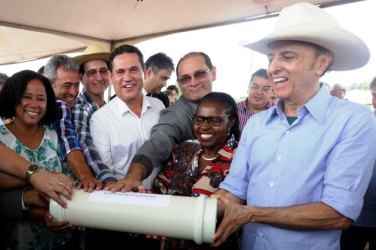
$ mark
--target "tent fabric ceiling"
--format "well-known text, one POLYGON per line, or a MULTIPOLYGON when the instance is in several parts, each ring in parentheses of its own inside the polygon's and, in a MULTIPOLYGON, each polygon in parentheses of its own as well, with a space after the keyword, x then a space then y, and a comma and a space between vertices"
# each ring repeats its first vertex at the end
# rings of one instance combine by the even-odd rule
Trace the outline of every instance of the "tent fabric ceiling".
POLYGON ((66 52, 84 48, 87 46, 85 43, 60 36, 37 32, 13 28, 3 27, 0 26, 0 64, 12 62, 17 62, 50 56, 52 54, 64 53, 66 52))
MULTIPOLYGON (((298 2, 297 0, 239 0, 233 1, 225 0, 123 0, 18 0, 1 0, 0 7, 0 64, 13 63, 22 60, 45 57, 53 54, 83 49, 87 44, 94 42, 101 43, 109 50, 119 44, 127 42, 133 44, 143 40, 173 33, 246 21, 253 17, 269 15, 277 13, 285 6, 298 2)), ((333 0, 308 0, 312 3, 322 5, 333 5, 346 3, 355 1, 333 0)))

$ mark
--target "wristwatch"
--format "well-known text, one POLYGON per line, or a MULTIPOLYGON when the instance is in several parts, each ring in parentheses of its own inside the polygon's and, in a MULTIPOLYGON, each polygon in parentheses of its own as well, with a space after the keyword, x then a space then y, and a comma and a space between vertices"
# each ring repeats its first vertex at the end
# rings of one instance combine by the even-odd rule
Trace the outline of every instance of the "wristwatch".
POLYGON ((33 164, 29 166, 27 171, 25 175, 25 180, 28 181, 29 181, 31 177, 33 174, 38 172, 41 167, 37 165, 33 164))

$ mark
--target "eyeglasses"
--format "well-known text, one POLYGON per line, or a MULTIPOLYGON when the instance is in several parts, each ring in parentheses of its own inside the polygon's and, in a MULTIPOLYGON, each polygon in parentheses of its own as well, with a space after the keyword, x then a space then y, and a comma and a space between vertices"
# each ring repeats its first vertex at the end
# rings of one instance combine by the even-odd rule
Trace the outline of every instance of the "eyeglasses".
POLYGON ((228 116, 212 116, 208 117, 198 116, 196 115, 192 117, 192 118, 194 125, 200 125, 204 124, 205 120, 211 126, 220 126, 221 123, 224 118, 228 116))
POLYGON ((209 68, 205 70, 200 70, 195 72, 192 76, 190 75, 184 75, 180 78, 178 80, 179 83, 183 85, 187 84, 187 83, 191 82, 192 78, 192 77, 197 80, 203 80, 207 75, 207 74, 210 70, 209 68))
POLYGON ((104 74, 105 76, 108 72, 108 69, 106 68, 102 68, 98 70, 96 69, 92 69, 85 72, 85 74, 89 77, 93 77, 97 75, 97 73, 98 73, 103 76, 104 74))

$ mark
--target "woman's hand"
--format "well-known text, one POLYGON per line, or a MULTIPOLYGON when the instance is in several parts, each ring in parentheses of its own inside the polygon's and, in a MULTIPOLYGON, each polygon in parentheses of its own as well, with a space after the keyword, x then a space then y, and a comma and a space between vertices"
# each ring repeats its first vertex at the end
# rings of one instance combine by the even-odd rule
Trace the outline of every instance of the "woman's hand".
POLYGON ((74 183, 72 179, 65 175, 60 173, 53 173, 48 171, 44 169, 40 169, 40 170, 32 175, 29 181, 44 197, 48 197, 54 199, 57 203, 66 208, 66 204, 60 196, 61 195, 65 197, 70 200, 73 193, 73 187, 74 183))

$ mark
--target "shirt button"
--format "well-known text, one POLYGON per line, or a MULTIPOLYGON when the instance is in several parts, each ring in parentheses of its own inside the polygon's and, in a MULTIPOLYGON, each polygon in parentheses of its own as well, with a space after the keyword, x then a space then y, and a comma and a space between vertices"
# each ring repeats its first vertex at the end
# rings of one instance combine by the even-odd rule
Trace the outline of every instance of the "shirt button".
POLYGON ((263 237, 263 235, 260 231, 258 234, 259 237, 263 237))
POLYGON ((282 157, 280 156, 278 156, 277 159, 279 161, 281 161, 282 157))
POLYGON ((291 131, 286 131, 286 134, 289 134, 290 132, 291 131))
POLYGON ((270 187, 274 187, 274 182, 270 182, 270 187))

